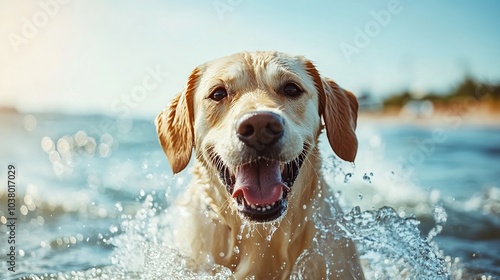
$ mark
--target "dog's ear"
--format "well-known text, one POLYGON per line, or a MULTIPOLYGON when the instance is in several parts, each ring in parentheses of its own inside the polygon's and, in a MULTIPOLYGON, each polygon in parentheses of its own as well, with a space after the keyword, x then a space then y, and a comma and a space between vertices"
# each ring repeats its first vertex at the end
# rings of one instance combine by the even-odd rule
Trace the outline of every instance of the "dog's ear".
POLYGON ((358 144, 355 132, 357 119, 358 105, 357 99, 352 93, 341 88, 333 81, 327 78, 322 78, 322 84, 324 91, 324 97, 320 98, 324 103, 319 106, 323 108, 323 118, 325 123, 327 135, 330 145, 335 153, 342 159, 350 162, 354 162, 357 152, 358 144))
POLYGON ((199 74, 199 70, 195 69, 191 74, 187 83, 183 91, 174 98, 156 118, 155 123, 159 141, 169 161, 171 167, 174 174, 183 170, 189 162, 194 144, 194 129, 193 125, 194 121, 193 102, 194 93, 198 80, 199 74))
POLYGON ((312 79, 319 95, 319 114, 323 117, 326 128, 327 136, 331 147, 337 156, 346 161, 354 162, 357 152, 358 144, 355 132, 356 124, 357 120, 358 104, 356 97, 350 92, 342 89, 332 80, 327 78, 322 78, 311 61, 305 61, 305 66, 306 70, 312 79))

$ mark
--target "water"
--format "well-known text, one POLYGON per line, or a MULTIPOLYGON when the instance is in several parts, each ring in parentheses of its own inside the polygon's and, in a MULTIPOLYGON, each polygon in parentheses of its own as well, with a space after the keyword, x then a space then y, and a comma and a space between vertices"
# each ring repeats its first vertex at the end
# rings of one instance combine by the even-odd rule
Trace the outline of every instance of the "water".
MULTIPOLYGON (((190 267, 190 261, 172 241, 173 223, 182 213, 172 205, 177 195, 185 189, 190 179, 187 171, 173 177, 163 152, 158 144, 152 120, 118 120, 103 116, 20 115, 3 113, 0 117, 2 135, 0 157, 4 171, 0 172, 2 182, 6 181, 8 162, 17 168, 17 186, 16 273, 7 273, 7 242, 2 237, 0 249, 0 277, 8 279, 226 279, 232 275, 228 269, 214 264, 196 268, 190 267)), ((319 146, 325 157, 324 174, 347 213, 337 217, 314 217, 318 232, 312 249, 303 253, 295 265, 293 279, 302 279, 301 269, 318 254, 327 255, 331 241, 345 236, 356 240, 368 279, 495 279, 500 277, 500 128, 482 127, 427 127, 360 123, 358 131, 360 149, 355 166, 335 160, 325 140, 319 146)), ((0 190, 0 216, 7 216, 7 187, 3 184, 0 190)), ((0 232, 5 237, 8 230, 3 219, 0 232)), ((241 231, 242 239, 251 230, 245 226, 241 231)), ((269 240, 275 229, 269 225, 269 240)))

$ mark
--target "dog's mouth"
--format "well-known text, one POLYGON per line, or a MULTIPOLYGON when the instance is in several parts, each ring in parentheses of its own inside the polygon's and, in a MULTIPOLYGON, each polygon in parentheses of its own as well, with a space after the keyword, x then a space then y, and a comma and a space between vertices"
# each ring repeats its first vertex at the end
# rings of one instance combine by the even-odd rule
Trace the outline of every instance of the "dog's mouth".
POLYGON ((230 168, 223 162, 219 156, 212 157, 216 164, 220 178, 229 193, 235 200, 238 212, 244 217, 251 221, 263 223, 275 220, 281 217, 286 213, 288 202, 287 198, 298 175, 301 166, 306 156, 305 148, 295 159, 287 162, 282 162, 278 160, 260 157, 251 162, 230 168))

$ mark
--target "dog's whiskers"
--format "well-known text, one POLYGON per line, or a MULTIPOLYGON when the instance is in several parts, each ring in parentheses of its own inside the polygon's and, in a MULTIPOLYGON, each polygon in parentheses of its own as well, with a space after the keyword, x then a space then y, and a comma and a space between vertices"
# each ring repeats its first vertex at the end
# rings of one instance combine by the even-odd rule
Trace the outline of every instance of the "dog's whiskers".
POLYGON ((229 209, 230 209, 230 205, 233 201, 232 198, 229 198, 223 201, 221 206, 220 208, 220 212, 223 213, 229 209))

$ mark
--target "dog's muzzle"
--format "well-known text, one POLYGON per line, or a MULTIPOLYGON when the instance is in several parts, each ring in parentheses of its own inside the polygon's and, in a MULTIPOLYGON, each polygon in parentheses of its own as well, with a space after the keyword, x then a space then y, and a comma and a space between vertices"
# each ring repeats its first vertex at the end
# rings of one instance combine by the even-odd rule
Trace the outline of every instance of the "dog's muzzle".
POLYGON ((284 118, 272 112, 251 112, 241 116, 236 122, 236 135, 251 153, 253 159, 241 165, 228 167, 218 155, 211 156, 219 171, 219 175, 231 196, 235 199, 239 213, 249 220, 256 222, 267 222, 280 218, 286 213, 287 205, 287 197, 298 175, 301 166, 306 156, 306 146, 294 159, 286 161, 278 160, 283 144, 281 140, 285 131, 284 118))

